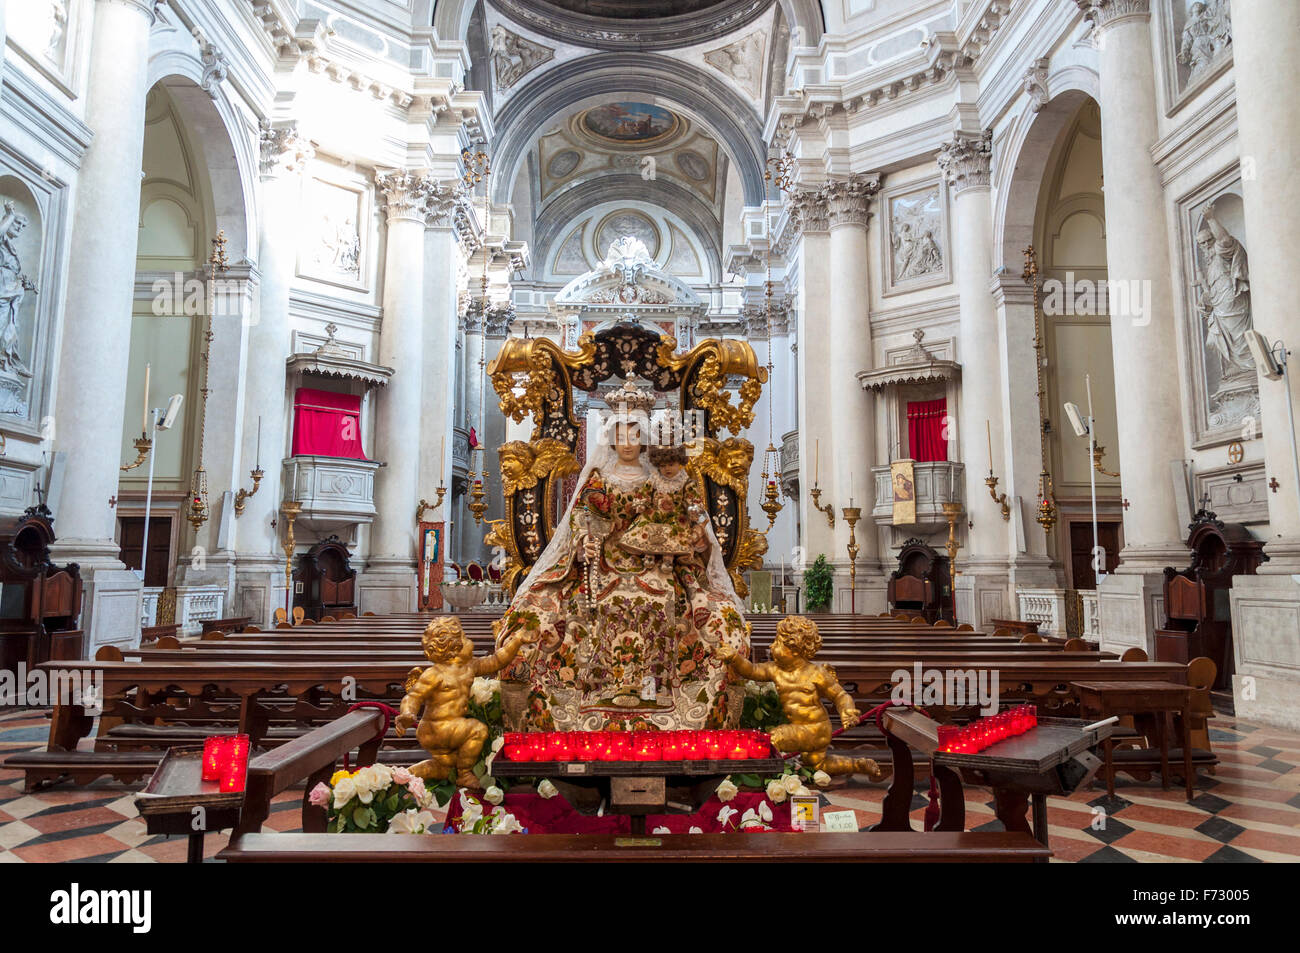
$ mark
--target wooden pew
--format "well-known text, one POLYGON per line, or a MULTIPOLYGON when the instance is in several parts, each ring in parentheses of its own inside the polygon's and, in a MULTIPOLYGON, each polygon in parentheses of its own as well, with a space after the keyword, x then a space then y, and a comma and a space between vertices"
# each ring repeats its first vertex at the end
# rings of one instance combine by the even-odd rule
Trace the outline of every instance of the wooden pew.
POLYGON ((914 832, 677 834, 638 838, 605 834, 588 835, 446 836, 367 834, 246 834, 236 837, 216 856, 226 862, 321 863, 465 862, 470 863, 532 862, 659 863, 784 860, 871 863, 996 862, 1030 862, 1048 859, 1053 853, 1025 832, 914 832))

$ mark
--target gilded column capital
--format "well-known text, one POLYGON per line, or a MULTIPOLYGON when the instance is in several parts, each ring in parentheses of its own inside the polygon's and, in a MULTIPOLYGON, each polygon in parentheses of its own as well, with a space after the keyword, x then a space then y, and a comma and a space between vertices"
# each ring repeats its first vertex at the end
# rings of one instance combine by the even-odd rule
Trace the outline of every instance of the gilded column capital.
POLYGON ((1150 15, 1150 0, 1075 0, 1086 18, 1094 23, 1096 29, 1101 30, 1122 19, 1137 17, 1146 20, 1150 15))
POLYGON ((315 156, 315 149, 311 142, 301 134, 296 121, 278 124, 263 121, 260 128, 260 170, 263 177, 273 177, 280 174, 299 174, 315 156))
POLYGON ((820 190, 826 204, 830 227, 852 224, 866 226, 870 217, 870 203, 873 196, 879 191, 881 178, 878 173, 867 174, 853 173, 846 179, 837 179, 827 184, 820 190))
POLYGON ((952 140, 943 144, 936 157, 936 162, 944 174, 948 185, 955 195, 972 188, 989 189, 991 180, 992 134, 990 129, 978 135, 956 131, 952 140))

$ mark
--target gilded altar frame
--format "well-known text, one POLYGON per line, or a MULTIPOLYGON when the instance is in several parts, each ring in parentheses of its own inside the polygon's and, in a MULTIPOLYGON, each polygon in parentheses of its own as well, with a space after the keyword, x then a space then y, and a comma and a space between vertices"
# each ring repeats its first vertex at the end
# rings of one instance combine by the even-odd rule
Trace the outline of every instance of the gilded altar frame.
POLYGON ((531 417, 534 435, 530 441, 511 441, 498 448, 506 508, 504 519, 492 521, 485 543, 502 548, 507 560, 503 583, 513 592, 550 542, 564 479, 580 471, 576 452, 582 424, 573 413, 573 389, 592 392, 609 378, 644 377, 658 393, 678 391, 681 413, 698 412, 704 431, 690 446, 688 471, 706 501, 732 582, 741 597, 749 594, 742 573, 759 566, 767 548, 766 535, 750 527, 746 494, 755 447, 739 434, 753 422, 753 410, 768 376, 747 341, 708 339, 678 355, 674 338, 626 321, 581 335, 573 352, 546 338, 509 338, 487 369, 503 414, 517 423, 531 417), (736 404, 726 385, 733 378, 740 378, 736 404))

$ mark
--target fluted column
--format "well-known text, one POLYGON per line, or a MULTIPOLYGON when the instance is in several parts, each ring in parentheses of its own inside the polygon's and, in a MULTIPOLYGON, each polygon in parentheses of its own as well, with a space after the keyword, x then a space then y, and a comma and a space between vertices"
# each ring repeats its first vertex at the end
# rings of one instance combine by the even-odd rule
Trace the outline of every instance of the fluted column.
POLYGON ((420 455, 419 424, 422 416, 423 324, 425 237, 428 198, 438 189, 436 181, 417 171, 393 170, 375 174, 387 216, 382 322, 379 350, 380 363, 393 368, 393 377, 376 402, 376 455, 385 464, 376 481, 375 501, 377 516, 371 530, 367 577, 379 574, 392 577, 375 586, 368 578, 361 583, 362 599, 366 611, 403 612, 415 609, 416 581, 416 528, 413 515, 419 498, 420 455))
POLYGON ((828 209, 824 195, 815 190, 795 192, 791 199, 791 227, 798 231, 796 304, 799 347, 796 360, 802 389, 798 413, 800 453, 800 518, 804 555, 809 565, 821 553, 834 560, 838 553, 833 532, 825 515, 813 508, 812 489, 820 484, 822 506, 831 503, 837 507, 836 526, 843 526, 837 508, 847 504, 836 499, 831 399, 828 369, 835 343, 830 340, 830 304, 833 273, 830 266, 828 209))
POLYGON ((259 217, 258 264, 261 278, 247 334, 246 385, 240 459, 249 465, 260 464, 265 475, 257 494, 250 498, 236 522, 238 608, 241 614, 251 615, 258 624, 269 624, 274 608, 285 605, 283 554, 279 540, 283 529, 279 508, 286 494, 282 482, 283 460, 289 455, 289 403, 286 392, 286 357, 290 352, 289 301, 295 272, 304 170, 314 157, 314 148, 295 122, 264 126, 260 135, 261 207, 259 217))
MULTIPOLYGON (((827 368, 831 392, 828 407, 835 474, 834 501, 838 508, 857 506, 868 515, 855 528, 858 567, 857 584, 863 588, 870 574, 879 574, 879 531, 869 516, 874 498, 874 480, 871 471, 875 458, 875 402, 873 394, 862 387, 856 375, 874 366, 870 321, 867 232, 870 200, 879 189, 880 176, 855 174, 846 179, 831 182, 824 187, 830 231, 830 260, 831 284, 829 329, 830 359, 827 368)), ((856 600, 841 599, 836 609, 848 612, 852 604, 859 611, 881 611, 885 606, 859 596, 856 600)), ((845 523, 837 532, 835 560, 848 566, 848 527, 845 523)))
POLYGON ((152 4, 141 0, 99 0, 95 3, 84 119, 95 135, 79 171, 68 267, 68 293, 64 309, 54 437, 55 449, 66 455, 64 484, 56 515, 58 562, 78 561, 88 582, 82 622, 89 652, 107 642, 129 643, 138 638, 140 583, 118 560, 113 503, 118 487, 134 290, 150 33, 154 18, 152 4))
POLYGON ((1300 85, 1300 4, 1287 0, 1237 0, 1232 4, 1233 70, 1237 88, 1236 110, 1246 231, 1250 239, 1250 292, 1254 327, 1275 344, 1280 338, 1291 352, 1289 393, 1284 381, 1259 380, 1267 474, 1280 485, 1268 495, 1269 525, 1266 550, 1271 559, 1258 570, 1265 574, 1300 574, 1300 491, 1296 482, 1287 401, 1300 412, 1300 324, 1296 316, 1293 263, 1300 250, 1300 119, 1292 102, 1300 85))
POLYGON ((1169 242, 1162 183, 1150 152, 1158 136, 1158 114, 1149 0, 1076 0, 1096 25, 1099 38, 1102 142, 1105 195, 1109 308, 1116 395, 1122 492, 1128 503, 1123 515, 1124 543, 1117 572, 1102 582, 1099 599, 1103 645, 1152 648, 1164 566, 1184 563, 1187 557, 1173 489, 1170 464, 1184 457, 1183 433, 1169 242))

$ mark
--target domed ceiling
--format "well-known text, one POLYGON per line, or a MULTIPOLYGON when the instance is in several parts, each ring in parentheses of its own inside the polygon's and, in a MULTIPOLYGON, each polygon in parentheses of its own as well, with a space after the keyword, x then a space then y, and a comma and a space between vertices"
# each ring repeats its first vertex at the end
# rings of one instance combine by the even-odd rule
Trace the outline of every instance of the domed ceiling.
POLYGON ((727 34, 750 22, 771 6, 776 0, 489 0, 492 4, 518 23, 550 38, 596 49, 614 50, 631 49, 670 49, 692 45, 727 34))

